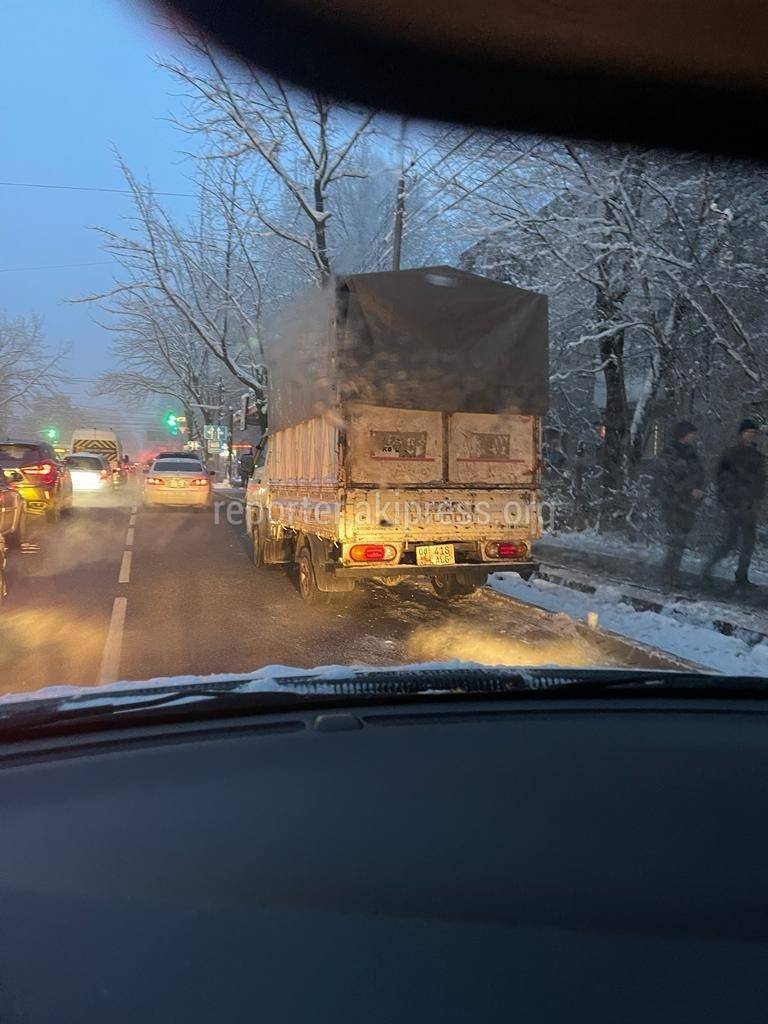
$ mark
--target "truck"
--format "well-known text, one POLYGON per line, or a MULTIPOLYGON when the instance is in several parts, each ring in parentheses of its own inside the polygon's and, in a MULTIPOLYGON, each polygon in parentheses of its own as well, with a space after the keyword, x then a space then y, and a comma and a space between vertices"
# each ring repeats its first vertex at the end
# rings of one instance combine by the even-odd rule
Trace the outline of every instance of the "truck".
POLYGON ((112 470, 114 484, 119 485, 126 482, 126 467, 121 443, 115 431, 89 427, 81 427, 73 432, 70 448, 72 454, 83 452, 93 452, 104 456, 109 463, 112 470))
POLYGON ((536 568, 531 543, 540 536, 541 418, 548 406, 548 321, 546 296, 445 266, 341 276, 295 307, 279 326, 267 347, 267 431, 246 493, 245 522, 255 566, 295 564, 302 598, 311 604, 327 604, 367 579, 394 585, 416 577, 428 579, 439 598, 450 599, 473 594, 492 571, 514 571, 526 579, 536 568))

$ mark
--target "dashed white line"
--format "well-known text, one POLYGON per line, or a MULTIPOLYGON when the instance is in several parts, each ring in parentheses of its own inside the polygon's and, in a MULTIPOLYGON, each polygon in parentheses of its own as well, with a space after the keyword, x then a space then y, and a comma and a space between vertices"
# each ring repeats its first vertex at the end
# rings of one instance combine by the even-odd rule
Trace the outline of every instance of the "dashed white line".
POLYGON ((126 584, 130 582, 130 577, 132 556, 132 552, 128 550, 123 552, 118 582, 121 584, 126 584))
POLYGON ((131 527, 135 526, 136 522, 136 518, 137 518, 135 513, 134 513, 130 515, 129 523, 129 527, 131 527))
POLYGON ((138 507, 135 503, 131 508, 131 514, 134 515, 138 512, 138 507))
POLYGON ((127 608, 127 597, 115 597, 112 612, 98 677, 98 684, 108 684, 118 681, 123 635, 127 608))
POLYGON ((134 527, 130 526, 128 529, 125 543, 127 547, 131 547, 134 542, 134 536, 135 532, 134 527))

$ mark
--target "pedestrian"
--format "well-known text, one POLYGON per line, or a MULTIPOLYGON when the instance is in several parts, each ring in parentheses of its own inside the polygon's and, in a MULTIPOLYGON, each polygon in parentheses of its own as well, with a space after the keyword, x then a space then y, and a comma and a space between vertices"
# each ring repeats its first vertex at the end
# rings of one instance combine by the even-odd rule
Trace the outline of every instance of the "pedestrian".
POLYGON ((734 549, 738 549, 739 559, 735 578, 737 586, 744 588, 752 586, 747 576, 755 544, 757 518, 760 504, 765 494, 766 484, 765 460, 756 443, 759 429, 758 423, 751 419, 745 419, 739 424, 738 443, 724 452, 720 460, 716 475, 718 501, 724 513, 723 533, 721 541, 706 564, 703 577, 705 583, 710 584, 715 565, 734 549))
POLYGON ((665 582, 671 585, 678 584, 682 558, 689 535, 694 523, 698 504, 704 496, 704 468, 694 445, 697 432, 696 426, 689 421, 681 421, 674 429, 672 443, 662 452, 656 486, 667 531, 667 547, 663 570, 665 582))
POLYGON ((242 487, 247 488, 248 482, 253 472, 255 463, 254 459, 253 450, 250 449, 239 456, 239 469, 242 487))

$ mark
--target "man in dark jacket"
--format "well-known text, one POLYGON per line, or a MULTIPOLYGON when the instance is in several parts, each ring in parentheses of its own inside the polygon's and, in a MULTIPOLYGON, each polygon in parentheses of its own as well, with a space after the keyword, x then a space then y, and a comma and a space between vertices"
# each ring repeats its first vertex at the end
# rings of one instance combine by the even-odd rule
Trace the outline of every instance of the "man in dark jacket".
POLYGON ((684 549, 695 519, 697 507, 704 494, 704 470, 700 459, 694 447, 696 428, 690 421, 682 421, 676 425, 673 435, 673 441, 661 456, 657 487, 667 528, 667 550, 664 566, 664 578, 667 583, 674 584, 679 581, 679 571, 684 549))
POLYGON ((704 570, 704 581, 709 584, 715 565, 733 549, 738 548, 739 560, 736 575, 737 586, 746 587, 751 586, 748 577, 748 571, 755 544, 757 516, 766 488, 765 460, 756 443, 759 426, 754 420, 746 419, 740 423, 738 443, 723 454, 717 469, 717 486, 718 500, 725 514, 724 531, 721 542, 714 551, 704 570))
POLYGON ((239 470, 241 481, 242 488, 247 488, 248 482, 253 473, 255 462, 252 449, 250 449, 239 456, 239 470))

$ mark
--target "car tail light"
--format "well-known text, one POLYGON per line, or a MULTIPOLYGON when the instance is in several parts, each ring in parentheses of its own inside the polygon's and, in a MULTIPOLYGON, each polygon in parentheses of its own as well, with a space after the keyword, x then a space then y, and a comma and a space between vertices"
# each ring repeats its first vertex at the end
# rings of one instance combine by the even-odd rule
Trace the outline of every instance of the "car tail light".
POLYGON ((390 561, 397 557, 397 550, 394 546, 386 544, 358 544, 352 546, 349 553, 351 560, 357 562, 390 561))
POLYGON ((164 485, 164 479, 150 476, 151 477, 147 477, 146 482, 147 485, 164 485))
POLYGON ((109 479, 110 475, 111 475, 111 471, 104 469, 102 469, 99 474, 101 479, 104 480, 109 479))
POLYGON ((485 549, 486 555, 490 558, 518 559, 526 557, 528 553, 528 547, 525 542, 519 541, 517 542, 492 542, 486 545, 485 549))
POLYGON ((57 477, 57 472, 56 468, 53 464, 45 462, 21 467, 24 475, 33 483, 40 483, 46 485, 52 485, 56 483, 57 477))
POLYGON ((190 481, 192 486, 208 486, 209 482, 208 478, 198 477, 200 478, 195 478, 190 481))

